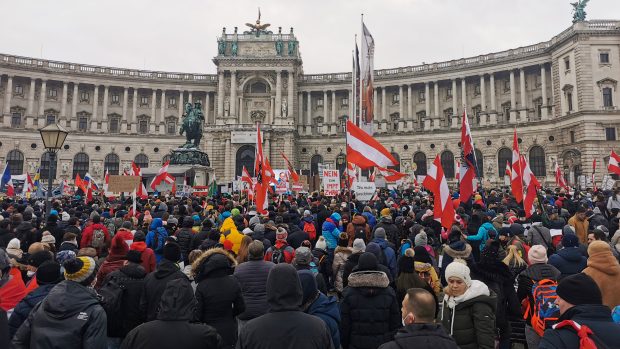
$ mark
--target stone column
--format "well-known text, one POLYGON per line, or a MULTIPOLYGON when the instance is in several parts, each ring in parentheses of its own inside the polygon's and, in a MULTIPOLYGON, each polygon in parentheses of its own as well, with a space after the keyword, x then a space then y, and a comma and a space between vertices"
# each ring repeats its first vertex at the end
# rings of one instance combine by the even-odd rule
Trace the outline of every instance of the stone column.
POLYGON ((4 126, 9 127, 10 127, 11 123, 11 117, 10 113, 11 103, 13 88, 12 83, 13 85, 13 76, 9 75, 8 78, 7 84, 5 89, 4 110, 3 109, 4 119, 4 126))
POLYGON ((302 91, 301 93, 300 91, 298 94, 298 110, 297 121, 298 119, 297 125, 298 132, 300 135, 303 131, 304 120, 303 105, 304 100, 302 91))
POLYGON ((489 124, 494 125, 498 124, 497 123, 497 115, 496 100, 496 96, 495 81, 494 74, 492 71, 490 74, 490 90, 491 108, 489 122, 489 124))
POLYGON ((237 86, 236 71, 234 70, 232 71, 231 72, 231 77, 230 98, 230 106, 229 115, 234 118, 238 117, 237 116, 237 86))
MULTIPOLYGON (((467 78, 463 77, 461 79, 461 95, 462 101, 461 105, 463 109, 463 112, 467 107, 467 98, 466 83, 466 79, 467 78)), ((461 114, 463 113, 459 113, 459 115, 461 114)))
POLYGON ((440 127, 440 115, 439 94, 439 86, 438 81, 433 81, 434 87, 434 115, 435 119, 434 124, 434 129, 439 129, 440 127))
POLYGON ((336 106, 336 91, 332 89, 331 104, 331 118, 329 123, 330 125, 330 134, 336 134, 337 127, 336 106))
POLYGON ((307 107, 306 124, 305 133, 307 134, 311 134, 312 132, 312 114, 311 91, 307 91, 307 107))
MULTIPOLYGON (((166 133, 165 115, 166 103, 167 103, 166 98, 166 90, 162 89, 161 95, 160 112, 159 117, 156 122, 158 123, 159 127, 159 134, 162 135, 166 133)), ((205 119, 207 119, 207 115, 205 112, 205 119)))
POLYGON ((281 79, 282 71, 280 70, 276 70, 276 86, 275 107, 275 116, 279 118, 283 117, 282 116, 281 110, 282 94, 282 83, 281 79))
POLYGON ((104 88, 103 108, 102 109, 102 124, 101 131, 105 133, 108 129, 108 110, 109 86, 105 85, 104 88))
POLYGON ((386 121, 388 119, 387 102, 387 87, 382 87, 382 91, 381 110, 382 108, 381 115, 382 121, 386 121))
POLYGON ((228 137, 225 141, 225 153, 224 160, 225 164, 224 169, 224 174, 225 180, 231 180, 232 178, 230 171, 231 166, 236 162, 235 157, 230 157, 231 151, 231 141, 228 137))
POLYGON ((131 120, 131 133, 135 134, 138 130, 137 129, 137 114, 138 94, 138 88, 134 88, 133 93, 132 117, 131 120))
POLYGON ((32 117, 34 112, 34 101, 36 86, 36 79, 32 78, 31 77, 30 86, 28 97, 28 101, 26 113, 26 117, 32 117))
MULTIPOLYGON (((205 104, 203 108, 204 109, 205 125, 207 125, 209 124, 209 120, 211 116, 210 109, 210 92, 206 92, 205 100, 205 104)), ((162 121, 164 117, 162 112, 162 121)), ((164 94, 165 96, 165 92, 164 90, 164 94)))
POLYGON ((482 126, 486 125, 486 116, 487 112, 486 101, 486 97, 485 78, 483 73, 481 76, 480 74, 480 86, 481 104, 481 108, 480 125, 482 126))
POLYGON ((222 118, 224 114, 224 88, 225 83, 224 79, 225 79, 223 70, 220 70, 218 77, 218 84, 217 105, 217 116, 218 118, 222 118))
POLYGON ((412 92, 412 86, 411 84, 407 84, 407 121, 406 126, 409 130, 413 128, 413 123, 412 121, 414 117, 413 109, 412 92))
POLYGON ((45 109, 46 89, 46 80, 42 80, 42 83, 40 92, 38 113, 36 117, 40 118, 38 119, 44 119, 43 124, 39 124, 40 127, 43 127, 45 124, 45 118, 44 113, 45 109))
MULTIPOLYGON (((67 112, 66 112, 68 92, 68 84, 67 82, 63 82, 63 87, 61 105, 60 118, 63 120, 67 120, 67 112)), ((65 125, 62 126, 66 126, 66 123, 65 125)))
POLYGON ((122 113, 123 113, 121 121, 121 133, 126 133, 127 131, 127 125, 131 123, 130 122, 127 109, 128 109, 128 100, 129 88, 125 86, 122 88, 124 89, 123 94, 123 100, 122 113))
POLYGON ((510 123, 514 123, 517 121, 516 118, 516 93, 514 75, 514 70, 510 70, 510 88, 511 108, 510 112, 509 121, 510 123))
POLYGON ((184 110, 184 91, 180 90, 179 91, 179 100, 177 104, 178 112, 178 122, 181 122, 182 117, 184 110))
MULTIPOLYGON (((373 123, 379 121, 379 105, 378 92, 378 88, 375 87, 373 91, 373 123)), ((354 103, 353 101, 349 100, 349 103, 354 103)))
POLYGON ((188 103, 192 103, 193 105, 193 96, 192 91, 188 91, 188 103))
POLYGON ((521 103, 520 108, 520 119, 522 122, 527 121, 527 104, 526 99, 525 78, 525 73, 524 68, 520 68, 520 99, 521 103))
POLYGON ((404 99, 403 86, 399 84, 399 130, 402 131, 404 127, 405 114, 404 111, 404 99))
POLYGON ((151 107, 151 115, 149 124, 149 128, 150 134, 156 134, 156 126, 159 126, 159 121, 156 114, 156 110, 157 90, 155 89, 152 90, 151 107))
POLYGON ((430 90, 429 83, 427 82, 425 82, 425 96, 424 94, 425 100, 425 106, 426 118, 430 118, 432 117, 430 103, 430 90))
POLYGON ((329 121, 329 116, 328 112, 329 112, 327 101, 328 101, 327 96, 327 90, 324 90, 323 93, 323 132, 326 133, 329 121))
POLYGON ((97 127, 99 119, 98 112, 98 96, 99 86, 95 84, 94 87, 92 106, 91 126, 90 129, 91 132, 97 132, 97 127))
MULTIPOLYGON (((77 104, 78 102, 79 84, 76 82, 73 83, 74 86, 73 91, 72 106, 71 127, 73 130, 77 129, 77 104)), ((126 106, 126 102, 125 100, 125 104, 126 106)))
POLYGON ((541 116, 541 120, 546 120, 548 117, 547 100, 546 79, 546 69, 545 64, 541 64, 541 85, 542 99, 541 116))
POLYGON ((287 117, 291 115, 292 113, 293 108, 294 104, 294 73, 291 69, 291 71, 288 71, 288 81, 287 102, 287 111, 288 115, 283 115, 283 117, 287 117))
POLYGON ((453 112, 452 110, 452 115, 458 115, 458 100, 457 83, 456 79, 452 79, 452 106, 453 112))

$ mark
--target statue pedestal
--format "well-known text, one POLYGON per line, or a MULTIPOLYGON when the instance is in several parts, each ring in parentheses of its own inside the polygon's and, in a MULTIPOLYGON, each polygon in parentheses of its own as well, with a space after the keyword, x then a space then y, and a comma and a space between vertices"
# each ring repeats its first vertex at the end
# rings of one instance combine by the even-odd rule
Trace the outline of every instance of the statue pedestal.
POLYGON ((170 165, 200 165, 210 167, 210 162, 207 153, 203 152, 196 148, 177 148, 172 151, 170 159, 170 165))

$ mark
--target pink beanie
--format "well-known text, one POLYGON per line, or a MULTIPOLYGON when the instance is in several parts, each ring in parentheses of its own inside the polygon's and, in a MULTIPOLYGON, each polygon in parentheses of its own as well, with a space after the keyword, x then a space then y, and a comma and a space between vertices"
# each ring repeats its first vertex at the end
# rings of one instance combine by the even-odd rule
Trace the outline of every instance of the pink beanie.
POLYGON ((530 265, 535 264, 543 264, 547 263, 548 260, 547 255, 547 251, 545 247, 541 245, 535 245, 530 248, 530 249, 528 253, 528 258, 530 265))

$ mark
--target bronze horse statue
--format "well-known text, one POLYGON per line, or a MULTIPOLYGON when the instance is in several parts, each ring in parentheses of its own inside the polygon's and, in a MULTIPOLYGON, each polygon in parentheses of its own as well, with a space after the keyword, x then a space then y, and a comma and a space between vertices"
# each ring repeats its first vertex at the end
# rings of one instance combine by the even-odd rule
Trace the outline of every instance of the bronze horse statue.
POLYGON ((202 137, 202 131, 203 127, 204 115, 201 109, 201 102, 195 102, 193 108, 191 103, 186 103, 185 107, 185 111, 183 121, 180 130, 180 135, 186 134, 186 143, 180 148, 199 148, 200 141, 202 137))

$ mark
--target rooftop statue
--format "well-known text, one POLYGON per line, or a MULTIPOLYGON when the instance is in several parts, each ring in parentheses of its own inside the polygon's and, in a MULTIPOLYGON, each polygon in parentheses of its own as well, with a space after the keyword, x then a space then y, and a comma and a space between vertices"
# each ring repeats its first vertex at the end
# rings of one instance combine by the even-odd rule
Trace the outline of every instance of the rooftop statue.
POLYGON ((589 0, 579 0, 576 2, 570 4, 573 6, 573 23, 581 21, 585 21, 587 13, 585 12, 585 8, 589 0))
POLYGON ((204 115, 201 109, 201 104, 198 100, 197 102, 195 102, 193 108, 191 103, 186 103, 184 116, 180 132, 181 136, 185 131, 186 137, 186 143, 180 147, 182 148, 199 148, 199 144, 202 137, 203 123, 204 119, 204 115))
POLYGON ((266 31, 266 27, 267 29, 271 24, 267 23, 263 24, 261 24, 260 20, 261 16, 260 9, 259 7, 258 14, 258 19, 256 20, 256 24, 248 23, 244 24, 252 29, 248 33, 248 31, 244 32, 244 34, 254 34, 258 37, 261 34, 272 34, 272 32, 270 31, 266 31))

